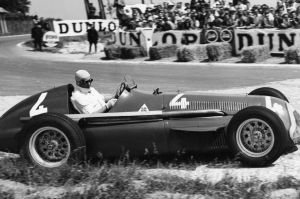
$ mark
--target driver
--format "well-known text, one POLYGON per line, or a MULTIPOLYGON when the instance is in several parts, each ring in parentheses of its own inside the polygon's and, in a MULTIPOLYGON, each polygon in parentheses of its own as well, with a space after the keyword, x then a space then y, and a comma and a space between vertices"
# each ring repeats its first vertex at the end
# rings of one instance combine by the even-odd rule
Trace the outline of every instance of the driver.
POLYGON ((107 111, 112 107, 113 107, 117 100, 118 99, 116 99, 112 97, 105 97, 92 87, 91 88, 91 84, 93 80, 90 75, 88 71, 84 70, 78 70, 75 74, 75 79, 76 83, 75 90, 72 92, 71 101, 76 110, 80 113, 88 114, 93 113, 102 113, 107 111))

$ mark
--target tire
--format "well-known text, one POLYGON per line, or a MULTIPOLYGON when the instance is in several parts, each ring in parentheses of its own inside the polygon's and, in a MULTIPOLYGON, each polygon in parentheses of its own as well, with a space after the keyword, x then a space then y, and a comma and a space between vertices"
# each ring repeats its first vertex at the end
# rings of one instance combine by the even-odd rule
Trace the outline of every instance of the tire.
POLYGON ((283 100, 287 102, 289 102, 286 96, 282 93, 276 89, 268 87, 263 87, 256 89, 249 93, 248 95, 256 95, 269 96, 278 98, 283 100))
POLYGON ((234 156, 243 164, 247 166, 256 167, 260 167, 267 166, 271 164, 279 158, 283 153, 285 144, 288 136, 285 132, 286 132, 284 124, 278 116, 270 110, 264 107, 254 106, 253 107, 249 107, 242 110, 235 115, 230 122, 227 129, 227 136, 229 147, 234 156))
POLYGON ((22 147, 21 154, 23 157, 31 163, 38 166, 48 168, 55 168, 60 167, 64 165, 73 161, 77 162, 85 160, 85 151, 86 147, 84 135, 82 134, 81 130, 76 123, 69 118, 64 115, 55 113, 48 113, 33 117, 29 122, 23 129, 23 133, 26 133, 24 143, 22 147))

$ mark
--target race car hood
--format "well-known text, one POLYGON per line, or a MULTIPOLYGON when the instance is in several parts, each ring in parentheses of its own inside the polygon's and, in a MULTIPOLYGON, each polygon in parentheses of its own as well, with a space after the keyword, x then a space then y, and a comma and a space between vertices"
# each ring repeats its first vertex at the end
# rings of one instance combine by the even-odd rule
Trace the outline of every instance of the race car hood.
POLYGON ((165 111, 171 111, 204 110, 216 110, 224 112, 227 115, 233 115, 245 108, 251 106, 262 106, 267 108, 271 110, 279 116, 285 125, 286 129, 294 143, 299 143, 300 139, 300 116, 296 110, 287 102, 283 100, 276 98, 268 96, 246 95, 234 95, 206 94, 181 93, 177 94, 168 94, 164 96, 164 107, 166 107, 165 111))

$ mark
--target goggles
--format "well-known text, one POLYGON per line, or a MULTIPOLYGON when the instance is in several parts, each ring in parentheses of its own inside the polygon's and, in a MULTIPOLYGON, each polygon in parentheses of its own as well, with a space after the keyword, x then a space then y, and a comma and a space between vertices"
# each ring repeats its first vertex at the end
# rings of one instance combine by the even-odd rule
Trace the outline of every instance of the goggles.
POLYGON ((87 80, 80 80, 79 83, 81 85, 91 84, 93 81, 92 77, 91 79, 87 80))

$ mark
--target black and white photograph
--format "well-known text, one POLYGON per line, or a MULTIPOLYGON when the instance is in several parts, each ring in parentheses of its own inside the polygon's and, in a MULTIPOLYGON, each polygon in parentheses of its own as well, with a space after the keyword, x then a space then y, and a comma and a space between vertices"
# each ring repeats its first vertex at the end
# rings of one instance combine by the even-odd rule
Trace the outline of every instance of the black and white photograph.
POLYGON ((222 199, 266 199, 300 199, 300 104, 300 0, 0 0, 0 199, 222 199))

